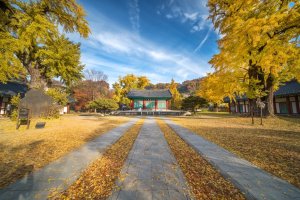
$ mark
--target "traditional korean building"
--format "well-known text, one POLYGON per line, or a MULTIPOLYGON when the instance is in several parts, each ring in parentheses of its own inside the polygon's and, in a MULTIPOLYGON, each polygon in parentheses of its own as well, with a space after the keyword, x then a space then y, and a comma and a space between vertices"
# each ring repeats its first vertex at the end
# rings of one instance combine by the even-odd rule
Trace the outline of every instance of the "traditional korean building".
POLYGON ((4 115, 9 113, 11 109, 11 105, 10 102, 12 97, 19 94, 20 94, 22 98, 28 89, 27 85, 23 83, 15 81, 16 82, 11 81, 13 82, 1 83, 0 84, 0 115, 4 115))
POLYGON ((166 89, 164 90, 132 90, 127 94, 127 98, 131 100, 130 104, 130 108, 133 110, 140 110, 161 111, 165 111, 169 109, 170 107, 170 101, 172 97, 172 95, 170 91, 166 89))
MULTIPOLYGON (((295 80, 293 80, 286 83, 277 90, 274 94, 274 110, 275 114, 283 114, 296 115, 300 115, 300 83, 295 80)), ((229 112, 234 113, 241 113, 241 114, 250 112, 249 102, 247 97, 244 95, 242 96, 238 96, 237 95, 235 103, 234 101, 230 102, 228 97, 226 100, 225 98, 225 102, 229 104, 229 112)))

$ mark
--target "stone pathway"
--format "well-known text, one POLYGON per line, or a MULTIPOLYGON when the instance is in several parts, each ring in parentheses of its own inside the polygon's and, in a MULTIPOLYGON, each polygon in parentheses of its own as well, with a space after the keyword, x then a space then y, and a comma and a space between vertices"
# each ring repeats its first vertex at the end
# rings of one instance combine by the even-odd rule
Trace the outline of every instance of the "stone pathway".
POLYGON ((94 160, 100 157, 107 147, 116 142, 130 127, 136 123, 137 119, 133 119, 128 122, 119 126, 95 139, 78 149, 53 162, 41 169, 28 175, 20 180, 8 186, 7 188, 0 190, 0 199, 3 200, 43 199, 47 199, 47 197, 51 191, 62 191, 68 188, 80 175, 83 170, 94 160))
POLYGON ((206 140, 200 136, 195 134, 189 130, 169 120, 165 120, 168 125, 184 140, 203 156, 220 171, 223 176, 228 178, 232 183, 244 193, 248 199, 275 200, 300 199, 300 190, 294 186, 283 180, 274 176, 263 170, 255 166, 249 162, 245 160, 240 158, 226 150, 206 140))
POLYGON ((183 173, 181 171, 160 129, 154 119, 147 119, 144 124, 140 132, 121 172, 121 177, 122 181, 118 179, 117 184, 120 187, 108 198, 111 200, 130 200, 134 199, 139 200, 157 199, 166 200, 174 200, 189 199, 188 191, 183 173))

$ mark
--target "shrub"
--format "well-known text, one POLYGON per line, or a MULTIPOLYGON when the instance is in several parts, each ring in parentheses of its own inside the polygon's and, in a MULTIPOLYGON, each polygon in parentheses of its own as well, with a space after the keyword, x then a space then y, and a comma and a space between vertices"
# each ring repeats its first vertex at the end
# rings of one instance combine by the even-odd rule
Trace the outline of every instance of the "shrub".
POLYGON ((101 98, 97 99, 88 103, 88 108, 96 111, 105 112, 103 113, 109 112, 115 110, 117 110, 119 107, 118 103, 115 100, 106 98, 101 98))
POLYGON ((21 99, 21 98, 20 94, 17 95, 12 97, 11 99, 12 111, 10 115, 11 120, 15 121, 16 119, 17 121, 18 113, 19 106, 21 99))
POLYGON ((50 96, 51 98, 52 96, 53 101, 58 104, 61 105, 66 105, 68 102, 68 94, 61 89, 57 88, 49 88, 46 92, 46 94, 50 96))

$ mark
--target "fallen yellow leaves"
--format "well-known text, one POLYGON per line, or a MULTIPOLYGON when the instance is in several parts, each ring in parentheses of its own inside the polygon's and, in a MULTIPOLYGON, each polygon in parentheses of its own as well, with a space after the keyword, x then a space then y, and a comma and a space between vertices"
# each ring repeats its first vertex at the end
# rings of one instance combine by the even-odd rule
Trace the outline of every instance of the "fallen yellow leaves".
POLYGON ((257 166, 291 183, 300 188, 300 119, 296 118, 281 117, 279 118, 268 118, 264 119, 264 126, 260 126, 258 121, 253 127, 249 118, 235 117, 226 117, 210 119, 205 117, 197 119, 193 118, 173 118, 172 120, 205 138, 251 162, 257 166))
POLYGON ((7 119, 0 119, 0 188, 4 187, 9 184, 21 178, 26 174, 44 166, 57 159, 88 141, 129 120, 128 118, 122 117, 85 117, 73 115, 71 116, 64 116, 59 119, 47 120, 46 127, 43 129, 34 129, 33 127, 36 121, 33 121, 31 128, 27 131, 25 127, 21 127, 19 131, 15 131, 15 123, 7 119))
POLYGON ((170 127, 160 120, 157 121, 163 133, 183 172, 189 185, 191 191, 196 199, 245 199, 244 197, 230 182, 223 178, 221 174, 215 169, 193 149, 180 138, 170 127))
POLYGON ((133 145, 135 140, 138 135, 143 123, 143 119, 140 120, 132 127, 114 144, 108 148, 105 152, 102 157, 92 163, 82 174, 76 182, 71 185, 68 189, 61 194, 56 194, 49 198, 56 199, 106 199, 110 194, 115 187, 115 183, 118 177, 128 155, 133 145))

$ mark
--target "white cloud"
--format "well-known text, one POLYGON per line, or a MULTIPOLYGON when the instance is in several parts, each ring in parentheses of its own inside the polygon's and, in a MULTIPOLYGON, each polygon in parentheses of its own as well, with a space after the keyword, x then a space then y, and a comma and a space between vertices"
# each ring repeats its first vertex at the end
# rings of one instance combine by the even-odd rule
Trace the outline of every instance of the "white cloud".
POLYGON ((146 40, 136 35, 123 32, 121 34, 114 32, 102 32, 98 34, 93 38, 101 44, 102 50, 106 51, 107 53, 124 54, 129 57, 136 57, 143 60, 145 62, 167 66, 171 66, 173 68, 181 68, 185 70, 190 73, 194 73, 200 75, 202 70, 204 69, 199 66, 205 62, 199 63, 199 59, 193 61, 188 55, 180 53, 175 53, 169 50, 162 49, 161 47, 146 40))
POLYGON ((138 0, 129 0, 129 19, 132 26, 132 29, 137 33, 139 33, 140 27, 140 17, 139 12, 140 14, 140 9, 138 4, 138 0))
POLYGON ((208 9, 206 6, 206 2, 203 2, 203 0, 169 0, 169 1, 163 4, 157 12, 158 14, 164 13, 164 14, 167 19, 171 19, 176 18, 182 22, 183 23, 189 23, 191 26, 191 32, 195 32, 200 31, 208 27, 211 23, 211 22, 207 20, 208 14, 208 9))
POLYGON ((195 21, 198 17, 198 13, 196 12, 192 13, 184 13, 184 17, 187 19, 192 20, 190 21, 195 21))
POLYGON ((207 33, 203 39, 195 49, 194 52, 196 52, 200 49, 201 49, 204 44, 207 40, 211 31, 212 27, 210 27, 208 31, 207 32, 207 33))
MULTIPOLYGON (((180 49, 169 49, 160 44, 154 43, 142 37, 136 32, 129 31, 115 23, 105 16, 100 13, 92 15, 94 17, 89 21, 93 31, 88 40, 73 39, 82 43, 82 63, 86 65, 86 68, 95 68, 100 70, 107 74, 110 85, 116 81, 117 81, 118 77, 131 73, 139 75, 144 75, 150 78, 151 82, 155 83, 160 82, 170 82, 170 77, 174 77, 175 80, 179 82, 186 80, 188 78, 193 78, 205 75, 210 68, 208 63, 200 57, 180 49)), ((193 18, 195 14, 192 14, 187 17, 193 18)))
POLYGON ((174 17, 170 14, 168 14, 167 13, 166 18, 171 19, 174 17))

